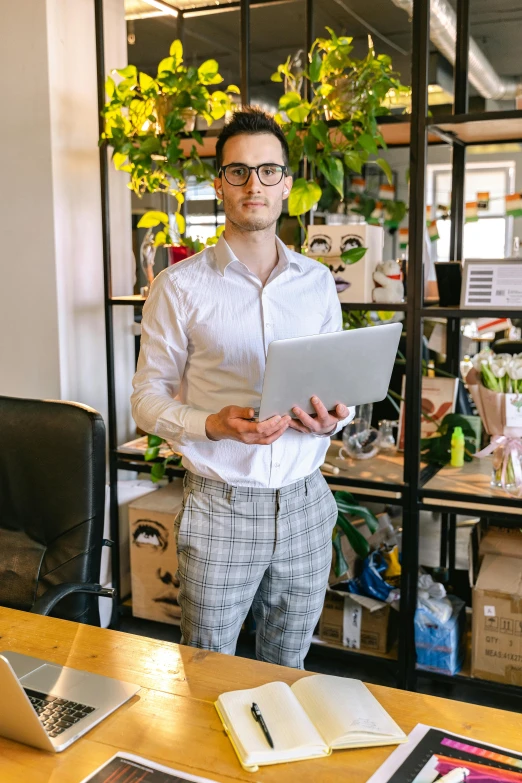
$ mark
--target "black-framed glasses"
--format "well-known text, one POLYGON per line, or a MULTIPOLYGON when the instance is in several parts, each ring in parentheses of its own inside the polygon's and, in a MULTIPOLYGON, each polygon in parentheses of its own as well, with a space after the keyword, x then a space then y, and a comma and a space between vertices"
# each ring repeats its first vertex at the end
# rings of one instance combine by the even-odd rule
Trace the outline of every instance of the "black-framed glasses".
POLYGON ((244 186, 248 181, 252 171, 256 171, 257 176, 262 185, 271 186, 279 184, 287 172, 287 166, 274 163, 264 163, 257 166, 251 166, 241 163, 232 163, 221 167, 220 170, 224 175, 226 180, 230 185, 237 186, 244 186))

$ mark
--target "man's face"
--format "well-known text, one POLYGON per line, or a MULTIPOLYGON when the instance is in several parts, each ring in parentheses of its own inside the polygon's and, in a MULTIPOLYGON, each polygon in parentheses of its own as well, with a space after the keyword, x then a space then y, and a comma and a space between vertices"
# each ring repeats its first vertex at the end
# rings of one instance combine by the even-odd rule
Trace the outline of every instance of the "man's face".
MULTIPOLYGON (((230 185, 223 174, 214 180, 217 196, 222 199, 227 220, 243 231, 257 231, 265 229, 273 225, 281 214, 283 201, 290 191, 293 179, 289 176, 283 177, 280 182, 274 185, 262 185, 256 172, 252 171, 246 184, 239 186, 230 185)), ((274 135, 266 133, 258 134, 243 134, 233 137, 226 141, 223 151, 223 166, 234 163, 249 166, 256 166, 267 163, 285 165, 281 143, 274 135)))

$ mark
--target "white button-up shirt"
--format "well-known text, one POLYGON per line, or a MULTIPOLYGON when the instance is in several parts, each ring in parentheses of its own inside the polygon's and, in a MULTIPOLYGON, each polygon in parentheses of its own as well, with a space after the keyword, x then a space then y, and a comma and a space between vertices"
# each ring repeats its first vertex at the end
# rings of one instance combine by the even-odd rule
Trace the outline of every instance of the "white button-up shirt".
MULTIPOLYGON (((278 262, 265 284, 236 257, 222 235, 216 245, 164 270, 155 280, 143 309, 141 348, 137 369, 133 382, 132 410, 135 421, 144 431, 161 436, 183 455, 183 466, 202 476, 223 481, 231 485, 261 488, 280 488, 312 473, 323 463, 330 439, 289 429, 271 445, 248 444, 228 439, 213 441, 206 436, 205 423, 208 416, 229 405, 259 408, 268 347, 273 340, 342 330, 342 315, 334 280, 328 268, 320 263, 290 250, 277 238, 278 262)), ((349 408, 349 416, 337 425, 336 432, 352 419, 355 411, 349 408)))

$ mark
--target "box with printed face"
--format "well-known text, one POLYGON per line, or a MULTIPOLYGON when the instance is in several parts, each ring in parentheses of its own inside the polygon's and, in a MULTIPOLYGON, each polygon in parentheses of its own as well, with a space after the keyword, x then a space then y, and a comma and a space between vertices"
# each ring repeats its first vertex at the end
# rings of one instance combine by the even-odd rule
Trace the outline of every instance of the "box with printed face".
POLYGON ((174 624, 178 624, 181 612, 178 602, 179 583, 176 576, 178 565, 174 532, 174 522, 181 509, 183 500, 183 480, 179 478, 173 480, 169 485, 136 500, 129 505, 129 526, 132 594, 132 613, 137 617, 174 624))
POLYGON ((328 265, 334 277, 340 302, 372 302, 372 291, 376 287, 372 277, 376 267, 383 259, 384 231, 382 227, 363 224, 349 224, 347 225, 312 225, 308 227, 308 256, 316 258, 322 257, 328 265), (362 259, 353 264, 345 264, 340 257, 342 253, 351 249, 360 247, 368 248, 362 259))

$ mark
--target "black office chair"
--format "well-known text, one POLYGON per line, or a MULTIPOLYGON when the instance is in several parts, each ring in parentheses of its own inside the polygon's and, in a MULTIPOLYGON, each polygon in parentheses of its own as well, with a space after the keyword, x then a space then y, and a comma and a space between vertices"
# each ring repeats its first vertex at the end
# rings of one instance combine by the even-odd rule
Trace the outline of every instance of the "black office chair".
POLYGON ((491 346, 495 353, 504 353, 508 354, 515 355, 522 352, 522 340, 515 340, 506 338, 502 338, 496 340, 491 346))
POLYGON ((104 589, 99 585, 104 519, 105 491, 105 426, 101 415, 93 409, 77 403, 0 397, 0 605, 95 625, 100 625, 98 596, 115 596, 114 589, 104 589))

